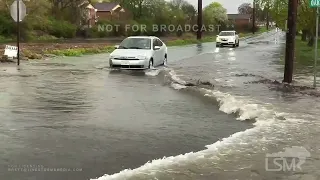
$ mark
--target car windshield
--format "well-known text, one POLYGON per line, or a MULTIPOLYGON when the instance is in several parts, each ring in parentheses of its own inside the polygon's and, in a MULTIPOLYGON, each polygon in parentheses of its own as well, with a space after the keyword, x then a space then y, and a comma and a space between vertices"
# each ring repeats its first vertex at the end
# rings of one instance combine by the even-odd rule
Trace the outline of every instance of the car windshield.
POLYGON ((147 38, 125 38, 127 39, 123 40, 119 46, 119 49, 151 49, 151 39, 147 38))
POLYGON ((219 36, 234 36, 235 33, 233 32, 220 32, 219 36))

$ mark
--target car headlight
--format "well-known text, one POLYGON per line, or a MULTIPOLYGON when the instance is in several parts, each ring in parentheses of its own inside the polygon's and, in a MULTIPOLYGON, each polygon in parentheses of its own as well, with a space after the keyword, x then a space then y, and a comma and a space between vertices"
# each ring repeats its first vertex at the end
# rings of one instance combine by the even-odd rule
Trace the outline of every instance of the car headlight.
POLYGON ((147 58, 147 56, 137 56, 138 59, 142 60, 146 60, 147 58))

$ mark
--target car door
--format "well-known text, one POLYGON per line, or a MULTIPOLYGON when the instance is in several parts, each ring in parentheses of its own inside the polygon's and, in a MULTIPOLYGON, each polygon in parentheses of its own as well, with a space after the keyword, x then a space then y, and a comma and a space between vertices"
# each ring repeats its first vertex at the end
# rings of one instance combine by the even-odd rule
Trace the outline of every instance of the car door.
POLYGON ((237 37, 235 37, 237 44, 239 41, 239 36, 238 32, 235 32, 235 36, 237 37))
POLYGON ((159 64, 162 64, 165 57, 165 52, 166 54, 165 50, 166 52, 166 48, 163 42, 159 39, 157 39, 158 43, 158 47, 159 45, 161 47, 159 53, 159 64))
POLYGON ((153 59, 154 57, 154 66, 158 66, 160 63, 159 64, 160 58, 161 48, 157 50, 155 48, 154 50, 155 46, 159 46, 159 43, 157 39, 155 37, 153 40, 153 45, 154 55, 153 59))
POLYGON ((155 39, 153 39, 153 60, 154 66, 157 66, 159 59, 158 61, 159 57, 157 56, 159 56, 158 53, 159 55, 158 51, 160 50, 156 50, 155 47, 156 45, 157 47, 157 40, 155 39))

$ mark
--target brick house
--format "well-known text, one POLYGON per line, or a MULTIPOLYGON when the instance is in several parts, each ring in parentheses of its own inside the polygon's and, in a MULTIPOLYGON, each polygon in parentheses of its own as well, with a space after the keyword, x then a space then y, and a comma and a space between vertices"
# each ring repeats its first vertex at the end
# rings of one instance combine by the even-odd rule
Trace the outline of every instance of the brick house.
POLYGON ((105 2, 101 3, 98 3, 94 4, 94 9, 95 7, 96 11, 97 20, 106 20, 110 21, 115 20, 124 20, 129 19, 131 18, 131 14, 128 11, 121 7, 119 3, 111 2, 105 2))

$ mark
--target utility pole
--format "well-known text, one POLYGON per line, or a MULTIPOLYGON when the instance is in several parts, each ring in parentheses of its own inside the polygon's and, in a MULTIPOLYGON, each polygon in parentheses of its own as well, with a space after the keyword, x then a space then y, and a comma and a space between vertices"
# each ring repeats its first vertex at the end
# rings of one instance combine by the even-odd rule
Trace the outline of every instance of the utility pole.
POLYGON ((255 0, 253 0, 252 16, 252 33, 255 34, 255 13, 256 15, 255 10, 255 0))
POLYGON ((293 65, 295 53, 295 45, 296 29, 297 9, 298 4, 298 0, 289 0, 288 5, 288 18, 287 23, 286 42, 285 61, 284 74, 284 78, 283 82, 290 83, 292 82, 293 76, 293 65))
POLYGON ((198 18, 197 22, 198 28, 197 35, 197 39, 200 40, 202 35, 202 0, 198 0, 198 18))

